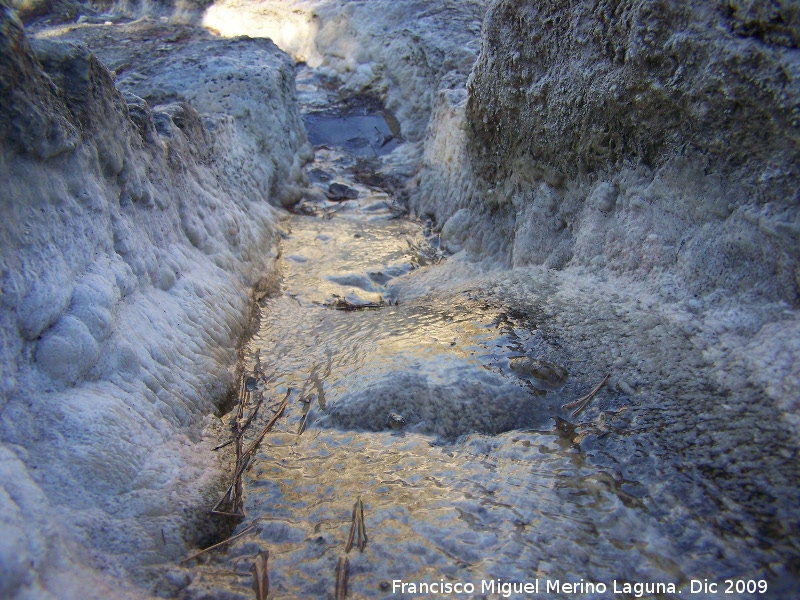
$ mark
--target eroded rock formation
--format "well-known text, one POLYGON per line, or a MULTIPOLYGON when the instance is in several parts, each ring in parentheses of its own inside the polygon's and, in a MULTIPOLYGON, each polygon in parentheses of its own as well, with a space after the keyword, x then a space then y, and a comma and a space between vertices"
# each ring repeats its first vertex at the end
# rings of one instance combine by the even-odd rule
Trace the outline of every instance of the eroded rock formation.
POLYGON ((4 597, 124 597, 129 583, 124 571, 181 557, 203 532, 192 525, 195 513, 208 511, 222 468, 211 452, 197 451, 209 416, 231 387, 236 345, 247 325, 249 290, 269 271, 275 256, 276 216, 271 204, 292 203, 310 152, 294 98, 293 62, 267 40, 212 40, 155 20, 141 23, 146 36, 205 57, 207 67, 174 55, 149 63, 148 80, 162 95, 130 84, 123 95, 115 85, 114 76, 82 42, 43 37, 29 41, 18 18, 5 3, 0 8, 0 173, 3 213, 0 235, 2 354, 0 380, 0 504, 4 522, 0 545, 0 594, 4 597), (229 86, 227 97, 213 92, 222 82, 229 86), (247 87, 229 83, 234 77, 249 79, 247 87), (177 32, 171 43, 161 39, 177 32))
POLYGON ((442 219, 467 206, 477 215, 490 209, 500 227, 491 234, 474 225, 473 250, 484 254, 492 248, 508 257, 513 265, 540 264, 556 268, 583 265, 645 279, 668 296, 678 293, 702 297, 715 293, 755 295, 770 301, 798 302, 798 266, 800 150, 800 56, 795 44, 799 27, 794 3, 775 3, 769 11, 752 3, 652 2, 493 2, 483 27, 481 53, 470 78, 468 97, 455 91, 440 98, 437 108, 441 115, 456 114, 464 133, 451 126, 435 128, 429 144, 447 148, 476 173, 442 166, 441 153, 429 153, 417 207, 442 219), (437 192, 448 196, 454 186, 466 192, 451 201, 435 200, 437 192))

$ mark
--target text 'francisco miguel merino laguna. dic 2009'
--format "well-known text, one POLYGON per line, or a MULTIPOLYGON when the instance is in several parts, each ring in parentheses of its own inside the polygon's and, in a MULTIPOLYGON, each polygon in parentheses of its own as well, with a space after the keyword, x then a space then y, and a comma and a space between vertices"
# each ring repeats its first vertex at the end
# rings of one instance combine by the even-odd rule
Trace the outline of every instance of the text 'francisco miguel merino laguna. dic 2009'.
MULTIPOLYGON (((402 580, 392 580, 390 588, 393 593, 437 595, 497 594, 507 599, 515 595, 556 594, 585 594, 602 593, 625 594, 638 598, 655 594, 674 594, 678 590, 675 582, 634 582, 615 580, 609 583, 584 581, 539 580, 508 582, 500 579, 482 580, 476 583, 447 581, 442 579, 437 582, 406 582, 402 580)), ((693 594, 737 593, 744 590, 761 595, 767 591, 767 582, 763 580, 729 580, 719 583, 704 579, 690 581, 688 586, 683 590, 689 598, 693 594)))

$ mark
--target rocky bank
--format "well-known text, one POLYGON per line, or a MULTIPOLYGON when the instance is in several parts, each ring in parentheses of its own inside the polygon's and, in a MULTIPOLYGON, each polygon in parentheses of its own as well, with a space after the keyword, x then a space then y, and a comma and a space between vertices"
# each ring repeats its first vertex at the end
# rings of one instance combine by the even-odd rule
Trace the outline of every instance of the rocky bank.
POLYGON ((3 220, 0 229, 2 356, 0 411, 3 535, 0 544, 0 594, 4 597, 124 597, 130 568, 177 559, 211 532, 196 522, 218 487, 222 466, 201 442, 209 418, 233 384, 237 345, 248 324, 251 291, 270 271, 276 252, 276 205, 292 203, 303 180, 302 167, 311 155, 295 100, 293 62, 267 39, 216 39, 203 32, 150 20, 131 30, 136 39, 114 40, 134 60, 148 39, 155 40, 145 71, 147 86, 126 86, 81 42, 44 36, 31 40, 9 6, 2 5, 0 29, 0 137, 3 220))

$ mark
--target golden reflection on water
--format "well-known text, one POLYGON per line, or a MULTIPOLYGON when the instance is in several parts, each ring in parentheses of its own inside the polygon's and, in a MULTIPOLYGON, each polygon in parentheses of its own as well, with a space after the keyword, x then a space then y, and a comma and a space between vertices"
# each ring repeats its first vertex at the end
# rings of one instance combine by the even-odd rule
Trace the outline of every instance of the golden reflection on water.
POLYGON ((324 396, 329 398, 348 388, 351 379, 366 368, 373 378, 443 354, 479 365, 497 359, 504 343, 510 348, 514 341, 498 335, 497 310, 475 304, 466 308, 464 298, 455 296, 449 299, 432 296, 406 304, 398 301, 396 289, 391 286, 392 278, 411 272, 426 259, 414 249, 423 243, 417 225, 404 221, 384 221, 380 227, 354 221, 314 219, 295 217, 285 244, 283 294, 267 300, 263 307, 260 331, 251 343, 251 353, 260 348, 263 355, 279 357, 279 361, 266 367, 275 380, 273 392, 278 394, 292 386, 305 392, 318 387, 320 377, 325 378, 324 396), (385 303, 384 308, 355 311, 332 310, 328 305, 341 296, 385 303))
MULTIPOLYGON (((543 344, 533 326, 526 328, 499 308, 472 300, 463 294, 432 294, 405 303, 388 279, 377 285, 374 273, 411 273, 425 258, 414 250, 421 242, 416 224, 389 220, 380 225, 294 216, 284 246, 284 280, 281 293, 263 301, 260 331, 249 344, 251 370, 260 355, 263 369, 257 388, 271 407, 292 388, 285 416, 261 444, 244 479, 246 522, 258 522, 258 532, 233 544, 227 554, 211 560, 214 567, 195 582, 229 594, 248 586, 253 554, 269 548, 271 585, 285 598, 325 597, 334 587, 336 564, 345 553, 355 501, 363 499, 368 544, 362 553, 355 548, 348 553, 350 598, 369 598, 381 595, 381 581, 473 581, 563 572, 565 565, 551 563, 557 553, 577 561, 596 540, 598 516, 605 520, 604 553, 594 558, 595 568, 612 573, 629 547, 629 511, 643 508, 613 479, 586 465, 572 430, 510 432, 492 439, 476 434, 456 444, 410 431, 369 431, 315 425, 314 419, 347 399, 351 389, 386 378, 390 388, 393 373, 425 369, 434 386, 437 370, 453 363, 514 383, 523 395, 537 397, 508 369, 508 358, 543 344), (351 283, 371 281, 369 293, 401 302, 378 309, 342 311, 326 307, 333 297, 366 292, 351 283), (301 429, 304 414, 309 411, 308 427, 301 429)), ((273 412, 265 405, 252 428, 257 431, 273 412)))

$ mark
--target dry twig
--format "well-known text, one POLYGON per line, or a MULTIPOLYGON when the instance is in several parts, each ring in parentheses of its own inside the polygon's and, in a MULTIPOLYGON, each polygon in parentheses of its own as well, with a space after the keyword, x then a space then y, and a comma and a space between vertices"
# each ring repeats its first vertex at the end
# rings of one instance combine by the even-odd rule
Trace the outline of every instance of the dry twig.
POLYGON ((576 408, 571 414, 572 418, 576 416, 585 409, 602 387, 606 384, 610 377, 608 373, 599 384, 588 394, 572 402, 562 405, 563 409, 576 408))
POLYGON ((364 509, 361 497, 359 496, 357 500, 358 516, 358 547, 361 552, 365 549, 368 541, 366 532, 364 516, 364 509))
POLYGON ((340 557, 336 570, 336 577, 335 600, 344 600, 347 596, 347 582, 349 571, 349 559, 345 557, 340 557))
POLYGON ((346 553, 350 551, 355 543, 360 551, 362 552, 366 547, 368 539, 366 533, 363 503, 361 497, 359 496, 353 508, 351 528, 345 550, 346 553))
POLYGON ((305 430, 307 422, 308 415, 310 411, 306 411, 303 416, 301 420, 301 422, 298 428, 297 434, 298 438, 305 430))
POLYGON ((356 520, 355 509, 354 507, 352 518, 351 526, 348 538, 345 548, 345 553, 349 553, 353 546, 357 527, 356 520))
POLYGON ((244 432, 250 425, 255 418, 262 404, 263 400, 263 395, 259 395, 255 407, 244 421, 244 422, 240 427, 242 435, 244 432))
POLYGON ((225 540, 202 550, 180 561, 180 565, 186 563, 202 555, 207 552, 228 544, 245 535, 251 531, 255 527, 256 523, 252 523, 240 533, 225 540))
POLYGON ((366 302, 357 304, 340 298, 325 305, 336 310, 349 311, 357 311, 362 310, 383 308, 389 305, 384 302, 366 302))
POLYGON ((267 423, 255 440, 245 449, 243 449, 243 430, 238 430, 236 441, 237 456, 233 479, 231 484, 222 498, 211 510, 211 514, 222 516, 245 517, 244 512, 241 508, 242 490, 242 482, 241 477, 248 465, 253 453, 265 436, 281 416, 286 407, 293 388, 289 388, 277 411, 267 423), (221 506, 230 506, 230 510, 222 510, 221 506))
POLYGON ((212 451, 215 451, 225 447, 235 442, 235 438, 227 441, 213 448, 212 447, 212 451))
POLYGON ((263 439, 266 434, 282 415, 288 403, 289 396, 290 396, 293 388, 289 388, 277 411, 265 426, 257 437, 243 453, 243 460, 248 457, 257 447, 263 439))

